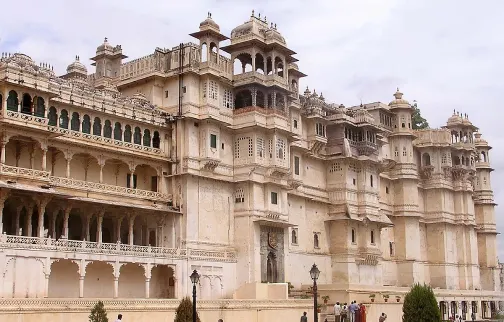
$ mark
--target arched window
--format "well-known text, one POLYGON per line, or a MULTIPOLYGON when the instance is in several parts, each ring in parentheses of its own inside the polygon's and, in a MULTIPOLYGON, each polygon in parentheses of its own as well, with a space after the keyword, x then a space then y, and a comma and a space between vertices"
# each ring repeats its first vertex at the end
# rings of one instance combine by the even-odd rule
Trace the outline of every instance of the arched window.
POLYGON ((486 160, 487 158, 486 159, 486 154, 483 150, 481 153, 480 163, 481 162, 487 162, 486 160))
POLYGON ((292 244, 296 244, 298 243, 297 238, 297 231, 293 229, 291 233, 291 240, 292 244))
POLYGON ((142 136, 141 131, 139 127, 135 127, 134 134, 134 144, 140 145, 142 140, 142 136))
POLYGON ((21 113, 28 114, 32 114, 32 99, 30 95, 26 93, 23 95, 22 104, 21 113))
POLYGON ((61 128, 68 129, 69 120, 68 115, 68 111, 65 109, 64 108, 61 112, 59 122, 59 127, 61 128))
POLYGON ((87 114, 83 116, 82 128, 82 132, 88 134, 92 133, 91 132, 91 123, 89 115, 88 116, 87 114))
POLYGON ((146 129, 144 131, 143 141, 143 145, 149 147, 151 146, 151 137, 150 130, 146 129))
POLYGON ((19 104, 18 95, 16 91, 11 90, 7 99, 7 110, 12 111, 18 111, 18 108, 19 104))
POLYGON ((57 115, 57 111, 55 107, 53 106, 51 106, 49 110, 48 117, 48 125, 53 126, 57 126, 57 121, 58 119, 57 115))
POLYGON ((108 120, 106 120, 104 126, 104 131, 103 129, 104 135, 104 137, 108 138, 112 138, 112 131, 111 122, 108 120))
POLYGON ((314 248, 319 248, 319 237, 317 233, 315 233, 314 236, 314 248))
POLYGON ((35 112, 35 116, 44 118, 43 117, 45 116, 45 102, 43 98, 41 97, 35 97, 34 100, 35 112))
POLYGON ((120 141, 122 141, 122 131, 121 124, 118 122, 116 122, 114 128, 114 139, 120 141))
POLYGON ((160 139, 159 132, 157 131, 154 132, 153 141, 152 139, 153 143, 153 147, 159 149, 160 147, 160 139))
POLYGON ((356 238, 355 229, 352 229, 351 232, 351 242, 354 243, 356 242, 356 238))
POLYGON ((97 136, 101 136, 102 127, 101 124, 101 119, 97 117, 94 118, 93 127, 93 135, 97 136))
POLYGON ((132 137, 131 127, 130 125, 126 125, 125 127, 124 136, 124 141, 127 142, 131 143, 132 137))
POLYGON ((80 117, 78 113, 77 112, 73 112, 72 114, 71 125, 71 130, 75 131, 79 131, 80 129, 80 117))

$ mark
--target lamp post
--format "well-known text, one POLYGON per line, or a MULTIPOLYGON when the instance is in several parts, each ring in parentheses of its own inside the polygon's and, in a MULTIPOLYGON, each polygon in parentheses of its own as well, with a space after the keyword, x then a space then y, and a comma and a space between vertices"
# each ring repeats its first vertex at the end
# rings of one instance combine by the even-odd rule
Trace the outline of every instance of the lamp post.
POLYGON ((195 269, 192 274, 190 276, 191 281, 193 285, 193 322, 195 322, 197 321, 196 298, 196 285, 199 281, 200 276, 195 269))
POLYGON ((317 292, 317 280, 319 276, 320 272, 320 271, 314 263, 310 271, 311 280, 312 279, 313 281, 313 285, 314 305, 314 322, 318 322, 318 317, 317 292))

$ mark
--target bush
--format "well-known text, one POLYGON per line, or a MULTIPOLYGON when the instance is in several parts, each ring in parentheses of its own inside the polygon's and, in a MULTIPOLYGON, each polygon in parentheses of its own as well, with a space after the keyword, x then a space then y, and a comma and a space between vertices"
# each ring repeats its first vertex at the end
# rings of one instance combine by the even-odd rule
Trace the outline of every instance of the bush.
MULTIPOLYGON (((192 322, 193 320, 192 307, 192 303, 189 297, 184 297, 181 301, 176 311, 176 315, 174 321, 175 322, 192 322)), ((197 322, 200 322, 199 316, 198 312, 196 318, 197 322)))
POLYGON ((433 290, 429 286, 425 285, 415 284, 405 297, 403 307, 403 322, 441 322, 441 314, 433 290))
POLYGON ((102 301, 98 301, 95 305, 91 311, 91 313, 89 316, 89 322, 108 322, 108 319, 107 314, 102 301))

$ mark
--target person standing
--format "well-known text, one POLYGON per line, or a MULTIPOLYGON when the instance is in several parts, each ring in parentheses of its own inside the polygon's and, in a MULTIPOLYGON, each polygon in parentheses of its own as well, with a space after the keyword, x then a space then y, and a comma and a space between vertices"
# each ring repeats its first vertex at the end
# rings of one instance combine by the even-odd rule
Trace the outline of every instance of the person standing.
POLYGON ((355 322, 355 316, 356 306, 355 301, 352 301, 352 302, 349 307, 350 318, 350 322, 355 322))
POLYGON ((339 302, 336 302, 336 304, 334 306, 335 322, 341 322, 341 306, 339 302))
POLYGON ((360 309, 360 322, 366 322, 366 308, 364 304, 362 303, 361 302, 360 309))
POLYGON ((117 320, 114 322, 122 322, 122 314, 118 314, 117 320))
POLYGON ((348 322, 348 308, 347 303, 344 303, 344 304, 341 310, 341 322, 348 322))
POLYGON ((360 314, 361 306, 355 301, 356 310, 355 311, 355 316, 354 321, 356 322, 360 322, 360 314))
POLYGON ((387 318, 387 315, 384 313, 383 312, 379 319, 379 322, 385 322, 387 318))
POLYGON ((301 316, 300 322, 308 322, 307 316, 307 312, 303 312, 303 316, 301 316))

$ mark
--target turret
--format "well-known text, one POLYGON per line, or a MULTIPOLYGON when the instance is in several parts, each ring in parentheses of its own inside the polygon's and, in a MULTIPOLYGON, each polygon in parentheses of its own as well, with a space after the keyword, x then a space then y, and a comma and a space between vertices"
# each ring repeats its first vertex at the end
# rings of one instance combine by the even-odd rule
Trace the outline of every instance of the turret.
POLYGON ((221 34, 219 25, 213 20, 210 11, 207 18, 204 21, 200 23, 199 31, 189 35, 200 40, 200 50, 201 54, 200 58, 200 62, 210 62, 219 65, 220 49, 220 42, 229 39, 225 35, 221 34))
POLYGON ((97 47, 96 55, 90 59, 93 61, 92 66, 96 66, 95 79, 95 87, 99 88, 103 88, 109 83, 115 80, 120 77, 120 70, 123 58, 124 60, 128 56, 123 55, 121 45, 114 46, 110 45, 107 38, 105 38, 103 43, 97 47))

